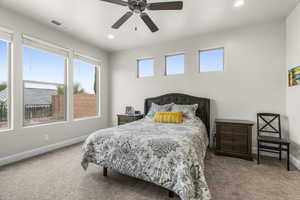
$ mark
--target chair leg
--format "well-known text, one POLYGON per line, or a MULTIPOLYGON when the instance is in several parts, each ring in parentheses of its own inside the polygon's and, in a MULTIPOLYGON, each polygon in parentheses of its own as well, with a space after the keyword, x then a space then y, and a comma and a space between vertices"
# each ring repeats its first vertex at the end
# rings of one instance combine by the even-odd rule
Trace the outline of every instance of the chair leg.
POLYGON ((170 191, 169 192, 169 197, 172 198, 174 197, 174 192, 170 191))
POLYGON ((280 147, 279 145, 280 148, 279 157, 280 162, 282 159, 282 145, 280 143, 280 147))
POLYGON ((106 178, 107 174, 107 168, 105 167, 103 167, 103 176, 105 176, 106 178))
POLYGON ((287 148, 287 170, 290 171, 290 146, 288 143, 287 148))
POLYGON ((258 140, 257 145, 258 143, 257 147, 258 145, 257 150, 257 163, 259 166, 260 162, 260 144, 258 140))

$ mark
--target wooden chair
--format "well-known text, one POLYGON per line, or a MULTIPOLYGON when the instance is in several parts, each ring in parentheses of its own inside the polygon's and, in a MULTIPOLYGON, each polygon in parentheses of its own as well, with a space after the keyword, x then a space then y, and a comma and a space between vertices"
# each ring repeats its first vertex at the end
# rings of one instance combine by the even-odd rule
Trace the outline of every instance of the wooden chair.
POLYGON ((287 140, 282 138, 281 129, 281 125, 280 116, 279 114, 267 113, 258 113, 257 116, 257 135, 258 133, 257 140, 258 145, 257 154, 257 164, 260 164, 260 151, 272 153, 279 154, 279 160, 281 160, 282 156, 282 151, 286 151, 287 153, 287 169, 289 172, 290 168, 289 160, 290 156, 290 142, 287 140), (277 127, 274 127, 274 124, 277 124, 277 127))

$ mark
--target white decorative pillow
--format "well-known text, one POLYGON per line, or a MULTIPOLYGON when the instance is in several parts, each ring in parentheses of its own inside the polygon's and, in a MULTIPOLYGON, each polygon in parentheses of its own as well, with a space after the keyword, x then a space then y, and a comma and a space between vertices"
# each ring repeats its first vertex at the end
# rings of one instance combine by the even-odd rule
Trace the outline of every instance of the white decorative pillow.
POLYGON ((183 112, 183 116, 189 119, 195 118, 196 116, 196 111, 198 108, 198 104, 186 105, 182 105, 174 104, 172 107, 171 112, 177 112, 181 111, 183 112))
POLYGON ((154 117, 155 113, 158 112, 166 112, 171 111, 171 110, 173 103, 170 104, 160 105, 153 103, 152 102, 150 110, 148 112, 147 116, 150 117, 154 117))

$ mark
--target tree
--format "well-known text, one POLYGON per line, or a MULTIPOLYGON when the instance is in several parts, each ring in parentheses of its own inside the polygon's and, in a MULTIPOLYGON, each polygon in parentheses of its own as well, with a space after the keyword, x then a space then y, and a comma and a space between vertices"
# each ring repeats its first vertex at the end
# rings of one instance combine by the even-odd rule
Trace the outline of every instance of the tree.
POLYGON ((5 83, 1 83, 0 86, 0 91, 1 91, 7 88, 7 84, 5 83))
MULTIPOLYGON (((80 83, 75 83, 73 87, 73 94, 84 94, 86 93, 84 89, 82 87, 81 89, 80 83)), ((65 92, 65 91, 64 87, 58 86, 57 87, 57 92, 59 95, 63 95, 65 92)))
POLYGON ((76 94, 84 94, 85 92, 86 91, 82 88, 81 87, 79 83, 75 83, 73 89, 73 93, 76 94))
POLYGON ((64 87, 58 86, 57 87, 57 91, 59 95, 63 95, 65 92, 65 91, 64 87))
POLYGON ((94 83, 94 91, 96 95, 97 92, 97 68, 95 68, 95 72, 94 83))

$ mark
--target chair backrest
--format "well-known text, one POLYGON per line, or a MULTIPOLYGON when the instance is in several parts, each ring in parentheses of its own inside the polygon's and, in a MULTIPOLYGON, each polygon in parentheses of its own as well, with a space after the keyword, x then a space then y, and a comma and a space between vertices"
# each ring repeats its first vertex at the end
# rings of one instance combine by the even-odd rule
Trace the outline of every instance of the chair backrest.
POLYGON ((263 133, 270 135, 271 134, 275 135, 280 138, 282 137, 281 134, 281 125, 280 116, 279 114, 269 113, 258 113, 257 116, 257 132, 258 136, 260 136, 262 132, 263 133), (277 127, 274 127, 274 124, 277 124, 277 127))

